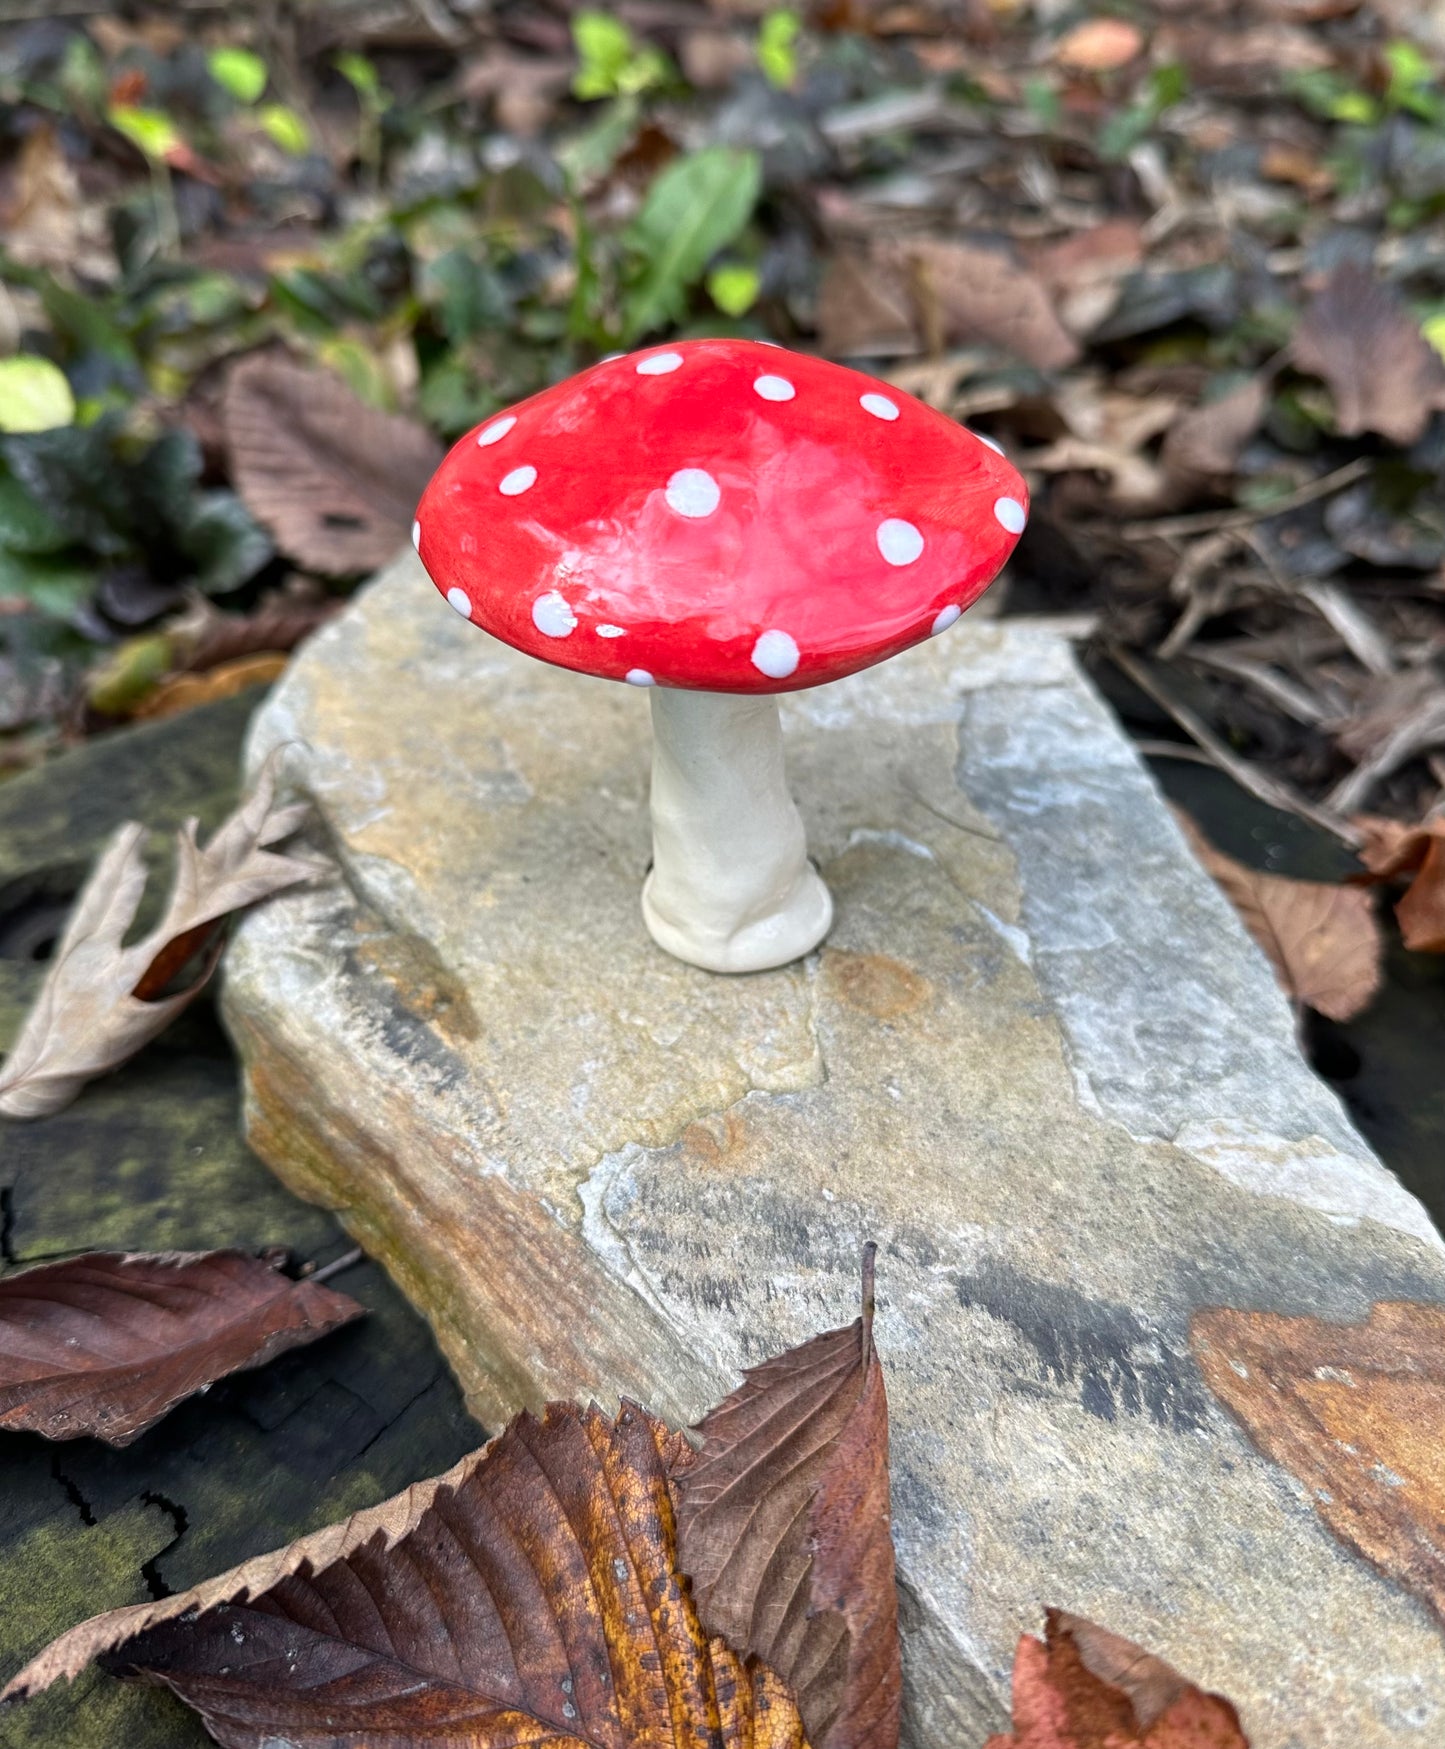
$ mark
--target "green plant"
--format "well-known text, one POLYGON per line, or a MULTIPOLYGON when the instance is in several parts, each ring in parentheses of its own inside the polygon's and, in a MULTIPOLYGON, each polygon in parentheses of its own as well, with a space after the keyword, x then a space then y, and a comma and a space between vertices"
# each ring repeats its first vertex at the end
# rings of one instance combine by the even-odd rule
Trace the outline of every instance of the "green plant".
POLYGON ((628 26, 608 13, 582 10, 572 16, 572 34, 580 64, 571 84, 574 95, 584 100, 634 95, 667 84, 672 76, 672 66, 664 52, 649 44, 637 45, 628 26))
POLYGON ((798 69, 796 47, 802 26, 799 14, 790 10, 782 9, 767 13, 761 21, 757 45, 757 56, 760 69, 769 82, 782 89, 790 89, 796 82, 798 69))

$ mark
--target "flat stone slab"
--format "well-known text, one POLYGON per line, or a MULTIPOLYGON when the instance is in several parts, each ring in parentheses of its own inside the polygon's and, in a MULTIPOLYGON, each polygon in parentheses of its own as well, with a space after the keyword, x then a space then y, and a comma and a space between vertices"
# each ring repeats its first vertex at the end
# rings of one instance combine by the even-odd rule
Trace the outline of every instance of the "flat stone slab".
POLYGON ((649 855, 647 698, 522 658, 447 613, 408 554, 311 643, 256 721, 252 757, 282 742, 345 871, 335 887, 283 896, 246 920, 229 954, 225 1010, 246 1062, 249 1139, 294 1190, 335 1209, 427 1315, 485 1425, 547 1397, 630 1394, 685 1422, 735 1384, 738 1368, 855 1314, 860 1246, 880 1241, 878 1342, 888 1368, 911 1743, 967 1749, 1004 1721, 1014 1640, 1053 1602, 1138 1640, 1238 1703, 1256 1749, 1419 1749, 1445 1740, 1445 1644, 1427 1608, 1333 1537, 1303 1486, 1257 1451, 1206 1386, 1189 1350, 1189 1317, 1209 1305, 1357 1320, 1383 1298, 1445 1303, 1445 1254, 1423 1211, 1371 1154, 1297 1053, 1289 1008, 1223 898, 1192 860, 1145 770, 1057 637, 1018 623, 968 623, 878 669, 783 701, 790 775, 838 915, 825 949, 799 966, 733 980, 671 961, 646 936, 637 899, 649 855))

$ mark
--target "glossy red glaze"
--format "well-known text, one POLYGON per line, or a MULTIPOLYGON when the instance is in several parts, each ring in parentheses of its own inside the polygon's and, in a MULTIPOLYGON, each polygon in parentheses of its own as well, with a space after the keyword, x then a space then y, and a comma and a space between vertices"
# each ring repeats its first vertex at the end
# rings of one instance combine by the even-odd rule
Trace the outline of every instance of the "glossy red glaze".
POLYGON ((427 571, 455 608, 496 636, 533 656, 596 676, 719 692, 774 692, 810 687, 881 661, 951 623, 995 578, 1022 530, 1028 495, 1020 474, 987 443, 909 395, 850 369, 752 341, 704 340, 654 348, 607 361, 514 407, 458 441, 432 479, 419 506, 415 540, 427 571))

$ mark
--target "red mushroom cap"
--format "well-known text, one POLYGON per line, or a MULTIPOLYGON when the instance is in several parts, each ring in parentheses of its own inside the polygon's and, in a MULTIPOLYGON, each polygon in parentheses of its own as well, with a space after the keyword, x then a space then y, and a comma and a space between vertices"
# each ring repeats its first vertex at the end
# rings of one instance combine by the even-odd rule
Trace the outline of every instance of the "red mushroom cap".
POLYGON ((516 405, 457 442, 420 501, 414 539, 427 571, 456 610, 517 649, 561 666, 632 683, 721 692, 776 692, 810 687, 871 665, 952 624, 997 575, 1024 526, 1028 497, 1022 478, 992 445, 906 394, 850 369, 753 341, 702 339, 617 357, 516 405))

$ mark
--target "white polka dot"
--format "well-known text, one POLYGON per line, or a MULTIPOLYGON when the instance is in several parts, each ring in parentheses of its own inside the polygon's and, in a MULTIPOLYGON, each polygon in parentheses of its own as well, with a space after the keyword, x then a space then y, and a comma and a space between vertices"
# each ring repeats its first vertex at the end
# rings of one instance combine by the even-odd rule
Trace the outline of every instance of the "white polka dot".
POLYGON ((650 687, 655 684, 653 675, 648 671, 637 667, 628 671, 625 677, 626 684, 641 687, 650 687))
POLYGON ((526 491, 537 481, 537 471, 534 466, 525 465, 511 471, 503 477, 499 484, 499 490, 503 495, 516 496, 526 491))
POLYGON ((920 531, 909 522, 899 519, 887 519, 878 526, 876 536, 878 548, 885 561, 894 566, 905 566, 917 560, 923 552, 924 542, 920 531))
POLYGON ((446 598, 450 606, 459 614, 465 618, 470 619, 472 614, 472 605, 470 599, 465 591, 457 586, 448 590, 446 598))
POLYGON ((667 483, 665 494, 668 505, 679 515, 694 519, 706 517, 716 509, 720 501, 720 489, 711 475, 704 470, 695 468, 685 468, 674 473, 667 483))
POLYGON ((616 638, 625 635, 624 628, 610 624, 601 624, 596 627, 596 635, 605 638, 616 638))
POLYGON ((551 591, 537 598, 532 607, 532 618, 538 630, 548 637, 561 638, 570 635, 577 623, 576 616, 568 602, 559 592, 551 591))
POLYGON ((777 375, 766 374, 757 378, 753 385, 755 392, 763 399, 773 402, 786 402, 792 400, 796 393, 794 385, 785 378, 777 375))
POLYGON ((666 352, 652 355, 640 361, 636 367, 637 374, 648 376, 667 374, 679 369, 684 361, 682 355, 676 352, 666 352))
POLYGON ((751 658, 753 665, 766 676, 776 679, 786 678, 796 670, 799 662, 799 651, 795 640, 785 632, 774 629, 763 632, 755 643, 751 658))
POLYGON ((933 622, 930 635, 936 636, 949 628, 960 618, 962 611, 961 607, 956 604, 950 604, 941 609, 933 622))
POLYGON ((488 425, 478 434, 477 441, 478 445, 483 447, 495 444, 507 435, 515 426, 517 422, 516 416, 508 415, 494 421, 488 425))
POLYGON ((1026 513, 1021 503, 1010 497, 1001 497, 994 505, 995 517, 1004 529, 1012 534, 1020 534, 1026 525, 1026 513))
POLYGON ((897 420, 901 414, 897 404, 882 394, 870 392, 860 396, 860 404, 865 411, 882 420, 890 422, 897 420))
POLYGON ((978 440, 996 453, 1001 455, 1005 453, 1001 444, 992 438, 982 433, 972 433, 978 440))
POLYGON ((412 525, 411 534, 412 543, 414 548, 419 551, 421 532, 421 528, 419 520, 414 520, 412 525))

